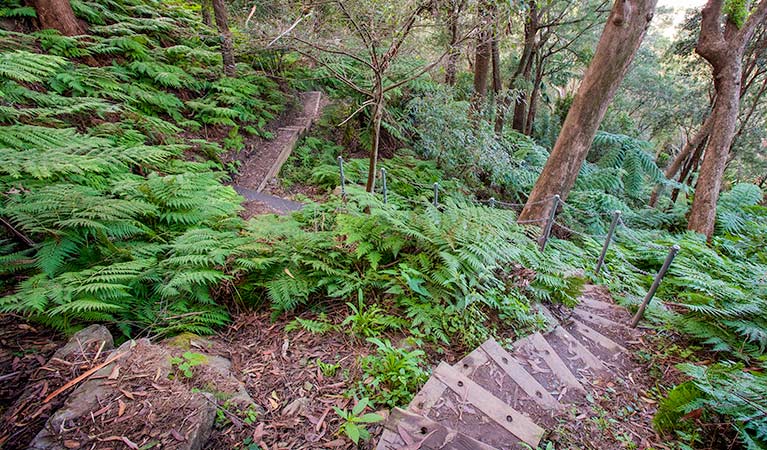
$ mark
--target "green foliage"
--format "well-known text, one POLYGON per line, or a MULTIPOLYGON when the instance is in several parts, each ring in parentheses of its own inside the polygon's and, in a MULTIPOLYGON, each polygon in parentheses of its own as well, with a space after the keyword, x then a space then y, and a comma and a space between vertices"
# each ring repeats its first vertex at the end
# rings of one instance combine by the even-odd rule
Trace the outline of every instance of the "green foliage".
POLYGON ((334 377, 342 365, 338 364, 332 364, 323 362, 319 357, 315 362, 317 366, 325 377, 334 377))
POLYGON ((701 397, 702 392, 691 380, 680 384, 673 388, 659 404, 658 410, 653 418, 653 424, 656 429, 663 433, 685 429, 682 420, 687 411, 687 406, 701 397))
POLYGON ((393 316, 387 314, 384 309, 376 305, 365 305, 363 299, 363 294, 361 288, 358 292, 358 300, 357 304, 349 303, 346 304, 351 313, 345 318, 341 325, 349 328, 350 332, 356 335, 364 337, 371 337, 380 335, 389 330, 398 330, 406 325, 405 321, 393 316))
POLYGON ((326 315, 322 313, 318 316, 318 320, 306 319, 297 317, 284 328, 286 332, 294 331, 300 329, 305 330, 313 334, 324 334, 337 329, 335 325, 326 321, 326 315))
POLYGON ((366 339, 377 347, 376 353, 362 358, 360 364, 363 374, 358 390, 377 404, 394 407, 407 405, 420 387, 428 378, 428 372, 424 369, 425 363, 424 357, 425 353, 421 350, 410 350, 394 347, 390 341, 373 338, 366 339))
MULTIPOLYGON (((190 143, 216 161, 220 147, 195 138, 198 128, 212 126, 228 129, 230 146, 242 145, 242 133, 267 135, 264 124, 282 110, 285 100, 274 83, 262 75, 242 69, 242 79, 220 79, 217 72, 220 61, 216 48, 202 41, 196 28, 199 21, 182 4, 119 0, 106 2, 72 1, 76 15, 90 24, 88 36, 65 37, 50 29, 24 35, 0 30, 0 123, 0 192, 0 215, 33 243, 29 249, 23 243, 2 245, 0 274, 14 274, 10 294, 0 299, 0 311, 22 314, 69 332, 88 322, 114 322, 127 335, 143 330, 164 334, 180 332, 209 333, 229 320, 226 308, 214 299, 214 289, 229 284, 233 278, 228 264, 240 244, 239 198, 232 189, 221 184, 225 176, 216 162, 201 160, 190 154, 190 143)), ((19 2, 4 2, 0 11, 5 17, 30 17, 19 2)))
POLYGON ((722 11, 729 21, 730 21, 738 27, 736 28, 741 28, 745 23, 749 15, 749 10, 750 2, 746 0, 727 0, 724 4, 722 11))
POLYGON ((206 363, 208 358, 202 354, 188 351, 183 353, 181 357, 171 357, 170 362, 177 375, 179 373, 186 378, 193 378, 193 368, 206 363))
POLYGON ((670 411, 661 409, 665 416, 656 417, 656 424, 659 420, 669 429, 677 429, 681 425, 665 421, 673 417, 681 417, 680 414, 698 410, 702 410, 726 417, 728 422, 738 433, 739 440, 748 450, 759 450, 767 447, 767 404, 764 394, 767 390, 767 377, 764 371, 767 367, 745 369, 743 365, 726 362, 705 367, 688 364, 682 364, 679 368, 693 379, 674 390, 666 403, 673 403, 673 412, 669 416, 670 411))
POLYGON ((354 444, 358 444, 360 440, 364 441, 370 439, 370 434, 366 427, 367 424, 376 423, 385 419, 381 416, 374 413, 364 413, 367 407, 371 406, 371 402, 366 398, 361 398, 350 412, 334 406, 334 411, 343 421, 339 429, 339 433, 345 434, 354 444))
MULTIPOLYGON (((297 184, 304 183, 315 176, 315 170, 319 165, 332 166, 336 163, 336 159, 342 152, 342 147, 338 146, 331 142, 315 137, 306 137, 302 141, 294 150, 282 168, 280 175, 282 183, 288 187, 297 184)), ((329 177, 329 182, 322 181, 321 186, 333 189, 340 181, 340 175, 333 176, 332 171, 329 177)))

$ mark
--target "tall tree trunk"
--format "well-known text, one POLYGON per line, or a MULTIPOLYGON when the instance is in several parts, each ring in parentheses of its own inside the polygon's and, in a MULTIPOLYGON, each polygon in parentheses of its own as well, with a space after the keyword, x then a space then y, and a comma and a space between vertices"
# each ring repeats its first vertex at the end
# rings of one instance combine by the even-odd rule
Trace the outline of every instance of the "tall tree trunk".
POLYGON ((712 65, 716 98, 712 114, 713 126, 704 154, 688 223, 688 229, 703 234, 710 240, 714 232, 716 219, 716 209, 728 156, 735 133, 740 101, 743 57, 746 47, 754 32, 757 25, 767 18, 767 0, 761 0, 746 22, 740 29, 728 17, 724 29, 722 25, 722 11, 724 0, 709 0, 702 12, 701 30, 696 51, 712 65))
POLYGON ((516 98, 513 118, 512 121, 512 127, 521 133, 525 133, 527 114, 527 110, 529 103, 528 92, 526 91, 527 87, 530 83, 533 62, 533 58, 529 57, 527 60, 523 71, 521 77, 525 87, 516 98))
POLYGON ((211 15, 211 8, 212 10, 211 0, 201 0, 201 9, 202 21, 204 25, 211 27, 213 26, 213 23, 211 15))
MULTIPOLYGON (((698 169, 703 152, 707 144, 708 134, 704 139, 700 141, 692 154, 689 154, 682 167, 677 181, 681 184, 686 184, 691 187, 692 183, 694 172, 698 169)), ((670 198, 670 205, 673 206, 676 202, 681 191, 680 188, 673 188, 670 198)))
POLYGON ((493 37, 491 45, 492 55, 492 89, 495 99, 500 92, 502 88, 502 83, 500 69, 500 62, 499 45, 497 33, 497 29, 493 34, 493 37))
POLYGON ((543 75, 543 62, 540 58, 536 58, 536 71, 533 88, 530 97, 527 117, 525 123, 525 127, 524 134, 531 136, 533 133, 534 124, 537 112, 537 106, 543 75))
MULTIPOLYGON (((538 30, 538 21, 537 0, 529 0, 528 11, 528 15, 525 22, 524 33, 524 43, 522 53, 518 64, 508 83, 508 89, 512 92, 518 88, 518 82, 529 65, 536 47, 535 40, 538 30)), ((501 135, 505 124, 506 117, 510 110, 513 99, 515 107, 514 110, 516 116, 516 108, 519 102, 519 96, 516 98, 507 95, 502 102, 499 102, 496 110, 495 131, 498 135, 501 135)))
POLYGON ((490 30, 486 30, 479 33, 476 44, 474 70, 474 80, 473 84, 474 88, 472 103, 474 111, 481 111, 484 100, 487 94, 488 80, 488 75, 492 57, 492 40, 490 30))
POLYGON ((548 199, 558 193, 565 200, 572 188, 605 113, 628 69, 653 17, 657 0, 616 0, 601 36, 596 51, 581 83, 554 147, 519 218, 520 221, 539 220, 549 216, 553 202, 548 199))
MULTIPOLYGON (((701 126, 695 134, 692 139, 688 140, 679 153, 672 162, 666 169, 664 174, 666 179, 670 179, 674 178, 684 162, 689 160, 691 154, 708 138, 713 121, 711 113, 706 118, 701 126)), ((661 186, 659 185, 654 188, 647 206, 655 207, 660 196, 661 190, 661 186)))
POLYGON ((378 92, 373 107, 373 117, 371 143, 371 148, 370 152, 368 177, 366 185, 366 191, 372 193, 375 188, 377 173, 377 164, 380 142, 381 127, 384 110, 384 102, 383 93, 378 92))
POLYGON ((38 20, 42 29, 53 29, 57 30, 63 35, 68 36, 72 36, 84 34, 85 30, 76 17, 74 13, 69 0, 34 0, 34 7, 36 11, 38 20))
POLYGON ((450 51, 448 55, 445 72, 445 83, 448 85, 453 86, 456 80, 457 66, 461 54, 460 49, 457 45, 459 37, 458 19, 460 13, 458 1, 454 1, 448 19, 449 23, 450 43, 450 51))
POLYGON ((227 8, 224 0, 212 0, 212 4, 216 23, 220 37, 221 50, 225 75, 229 77, 236 77, 236 66, 232 36, 228 23, 228 17, 227 8))

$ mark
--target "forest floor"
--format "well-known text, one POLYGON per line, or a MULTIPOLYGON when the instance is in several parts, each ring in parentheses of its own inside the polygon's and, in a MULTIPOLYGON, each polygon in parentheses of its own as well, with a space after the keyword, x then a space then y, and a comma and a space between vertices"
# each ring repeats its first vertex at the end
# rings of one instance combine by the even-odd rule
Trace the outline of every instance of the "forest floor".
MULTIPOLYGON (((243 384, 263 413, 247 424, 237 419, 229 420, 227 415, 219 416, 206 449, 293 449, 324 448, 329 449, 374 448, 383 428, 381 423, 370 426, 371 439, 357 447, 337 432, 343 421, 332 408, 350 409, 352 401, 350 394, 364 382, 357 360, 374 351, 373 345, 341 330, 316 335, 304 330, 285 331, 291 320, 284 318, 272 321, 269 312, 244 312, 234 317, 232 325, 210 339, 205 354, 222 356, 232 361, 231 371, 243 384), (338 365, 330 372, 320 364, 338 365)), ((660 386, 673 384, 681 376, 673 367, 683 360, 667 337, 646 329, 642 338, 625 344, 633 356, 614 379, 597 381, 589 388, 588 403, 566 410, 558 419, 558 424, 550 429, 543 442, 550 442, 558 449, 675 449, 652 429, 652 419, 663 391, 660 386)), ((21 322, 14 316, 2 316, 3 329, 0 351, 0 408, 7 407, 22 390, 24 379, 40 379, 40 369, 47 357, 63 340, 57 333, 21 322)), ((430 366, 435 367, 440 360, 453 364, 472 350, 467 348, 427 345, 425 349, 430 366)), ((331 321, 340 323, 347 313, 340 308, 328 316, 331 321)), ((391 342, 400 342, 405 335, 389 334, 391 342)), ((148 384, 139 390, 152 390, 154 385, 148 384)), ((13 446, 6 448, 24 448, 24 444, 13 446)), ((379 414, 386 416, 388 410, 380 410, 379 414)), ((136 442, 139 436, 126 436, 136 442)), ((193 384, 204 384, 202 378, 193 384)))

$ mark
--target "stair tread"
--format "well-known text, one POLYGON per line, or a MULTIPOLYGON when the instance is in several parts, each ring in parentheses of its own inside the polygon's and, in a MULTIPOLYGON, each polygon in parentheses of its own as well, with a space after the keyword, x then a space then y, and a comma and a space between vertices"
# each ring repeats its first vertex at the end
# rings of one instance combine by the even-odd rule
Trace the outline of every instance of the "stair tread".
POLYGON ((588 297, 580 297, 578 300, 582 306, 587 307, 591 309, 603 311, 612 311, 610 310, 626 312, 624 308, 619 305, 598 300, 588 297))
POLYGON ((395 407, 391 413, 385 424, 385 429, 377 446, 377 450, 390 450, 399 449, 419 442, 422 449, 447 450, 497 450, 492 446, 488 445, 421 415, 395 407))
POLYGON ((628 331, 630 330, 627 324, 610 319, 596 312, 579 307, 573 308, 573 314, 582 320, 596 326, 628 331))
POLYGON ((419 414, 493 447, 506 448, 523 448, 521 442, 536 448, 545 431, 529 418, 493 395, 484 388, 456 370, 447 363, 442 362, 434 371, 431 378, 414 398, 408 409, 414 413, 419 414))
POLYGON ((551 346, 540 333, 534 333, 514 343, 514 350, 512 354, 517 358, 531 375, 543 385, 556 398, 561 402, 569 403, 582 401, 585 393, 585 389, 577 378, 570 370, 551 346))
POLYGON ((456 370, 481 386, 490 393, 508 405, 528 416, 535 422, 544 427, 554 427, 557 423, 556 416, 564 407, 539 383, 533 378, 515 358, 510 355, 491 338, 452 367, 456 370))
POLYGON ((559 356, 568 368, 584 386, 592 385, 592 380, 599 378, 606 378, 610 376, 611 370, 599 358, 563 327, 558 325, 544 336, 547 341, 559 356))
POLYGON ((628 356, 628 351, 622 346, 593 328, 576 319, 570 319, 564 328, 583 345, 603 362, 608 366, 628 356))

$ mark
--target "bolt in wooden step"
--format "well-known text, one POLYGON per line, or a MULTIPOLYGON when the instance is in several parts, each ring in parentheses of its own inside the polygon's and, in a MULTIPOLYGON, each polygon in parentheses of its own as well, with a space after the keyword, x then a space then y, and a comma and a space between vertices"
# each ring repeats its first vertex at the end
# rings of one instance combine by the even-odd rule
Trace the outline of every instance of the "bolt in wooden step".
POLYGON ((393 450, 405 448, 415 448, 441 450, 497 450, 496 448, 476 440, 432 420, 417 414, 397 408, 394 408, 391 413, 385 425, 385 429, 377 446, 377 450, 393 450))
POLYGON ((543 407, 549 409, 561 409, 562 405, 528 372, 527 372, 519 361, 513 357, 492 338, 482 344, 480 348, 504 371, 507 376, 523 389, 525 393, 533 399, 543 407))
POLYGON ((443 394, 447 390, 447 386, 432 376, 427 381, 418 393, 414 397, 408 406, 408 410, 421 415, 426 415, 431 408, 438 403, 443 394))
POLYGON ((527 417, 499 399, 482 387, 443 362, 435 370, 431 378, 410 404, 410 410, 484 443, 500 449, 520 449, 525 448, 521 443, 536 447, 544 434, 544 430, 527 417), (435 383, 441 383, 444 387, 438 387, 435 383))
POLYGON ((513 355, 533 377, 551 393, 559 402, 581 402, 586 390, 556 352, 540 333, 534 333, 514 343, 513 355))

